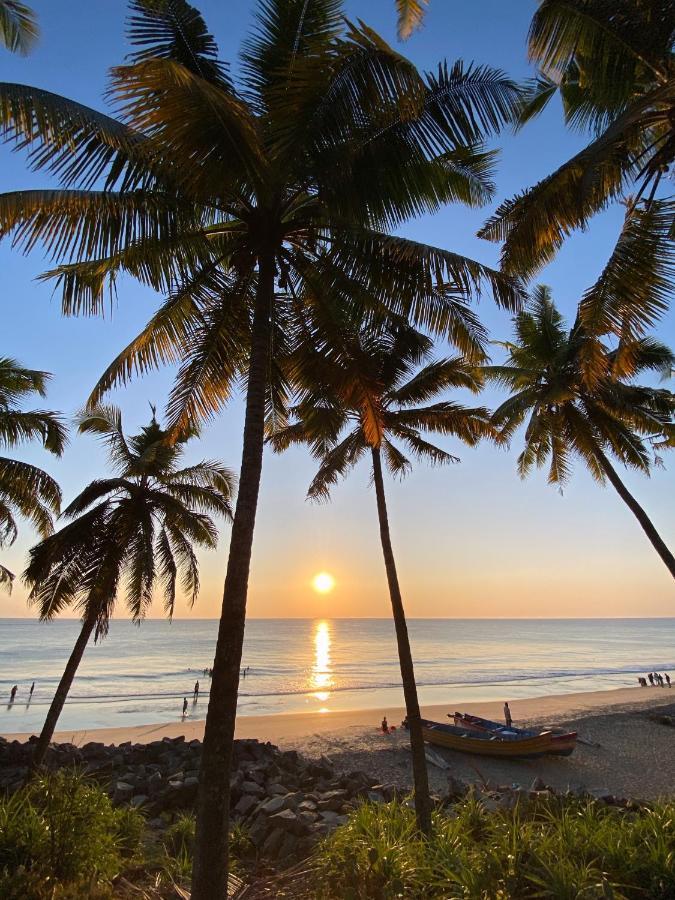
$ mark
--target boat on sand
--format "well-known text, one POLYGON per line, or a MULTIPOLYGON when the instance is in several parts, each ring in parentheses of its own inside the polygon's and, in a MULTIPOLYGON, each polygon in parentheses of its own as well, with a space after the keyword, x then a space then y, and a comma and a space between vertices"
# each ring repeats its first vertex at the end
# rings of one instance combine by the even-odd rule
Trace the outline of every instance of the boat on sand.
POLYGON ((556 755, 568 755, 572 753, 576 744, 577 733, 557 734, 551 731, 529 731, 518 729, 509 729, 496 723, 489 723, 497 727, 497 731, 491 731, 486 728, 481 730, 463 725, 452 725, 423 719, 421 723, 424 740, 430 744, 444 748, 477 755, 511 758, 532 758, 551 754, 556 755))

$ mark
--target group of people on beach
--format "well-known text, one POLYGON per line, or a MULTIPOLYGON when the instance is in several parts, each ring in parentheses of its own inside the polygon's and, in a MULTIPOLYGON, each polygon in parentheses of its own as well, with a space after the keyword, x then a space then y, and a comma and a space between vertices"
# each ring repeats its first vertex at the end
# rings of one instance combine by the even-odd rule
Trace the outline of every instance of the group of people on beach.
POLYGON ((655 686, 664 687, 666 683, 668 687, 671 688, 671 680, 668 673, 660 674, 655 672, 651 672, 645 677, 638 677, 638 681, 641 687, 648 687, 648 681, 650 686, 655 686))
MULTIPOLYGON (((11 689, 10 693, 9 706, 11 706, 15 701, 18 690, 18 686, 16 683, 11 689)), ((35 686, 35 682, 33 681, 29 690, 28 698, 26 703, 30 703, 34 692, 35 686)))
MULTIPOLYGON (((205 676, 212 677, 213 673, 213 668, 203 668, 203 675, 205 676)), ((240 674, 241 677, 245 677, 250 669, 250 665, 246 667, 241 669, 240 674)))

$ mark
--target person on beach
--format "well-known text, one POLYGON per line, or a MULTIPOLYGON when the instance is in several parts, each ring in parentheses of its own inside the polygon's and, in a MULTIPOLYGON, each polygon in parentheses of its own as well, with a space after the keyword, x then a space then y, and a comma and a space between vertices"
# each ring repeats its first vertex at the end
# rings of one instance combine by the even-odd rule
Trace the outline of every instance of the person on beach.
POLYGON ((188 704, 187 698, 185 697, 184 697, 183 704, 182 716, 184 719, 187 714, 188 704))
POLYGON ((668 674, 669 673, 665 673, 665 679, 667 684, 670 689, 671 687, 671 680, 668 674))
POLYGON ((15 684, 12 688, 10 692, 10 703, 13 703, 15 699, 18 688, 18 685, 15 684))
POLYGON ((511 713, 508 702, 504 702, 504 712, 505 724, 507 728, 512 728, 512 718, 511 713))
POLYGON ((651 686, 654 686, 654 678, 653 673, 649 672, 647 677, 651 686))
POLYGON ((657 674, 656 676, 658 680, 658 683, 660 687, 664 687, 664 680, 662 675, 661 674, 657 674))
POLYGON ((389 732, 389 727, 388 722, 386 716, 384 716, 381 723, 381 729, 383 733, 388 734, 389 732))
POLYGON ((193 695, 194 703, 198 700, 200 685, 198 680, 197 680, 194 686, 193 695))

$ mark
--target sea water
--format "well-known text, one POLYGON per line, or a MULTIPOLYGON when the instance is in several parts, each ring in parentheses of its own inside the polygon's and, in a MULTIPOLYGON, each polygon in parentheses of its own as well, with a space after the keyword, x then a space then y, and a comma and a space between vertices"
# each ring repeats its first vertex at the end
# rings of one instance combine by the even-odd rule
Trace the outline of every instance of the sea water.
MULTIPOLYGON (((675 672, 675 619, 453 620, 410 619, 408 624, 421 703, 444 703, 451 709, 463 702, 509 699, 637 685, 637 676, 653 670, 675 672)), ((239 715, 254 715, 297 711, 318 712, 362 708, 384 709, 403 705, 393 622, 385 619, 250 619, 247 624, 242 664, 249 672, 240 680, 239 715)), ((106 727, 180 721, 184 696, 188 699, 190 717, 205 716, 210 678, 202 671, 212 665, 217 629, 216 620, 146 620, 140 627, 123 620, 114 620, 107 638, 87 649, 59 722, 59 730, 106 727), (200 680, 199 701, 192 705, 194 681, 200 680)), ((79 622, 62 620, 49 623, 17 619, 0 619, 0 733, 38 730, 79 630, 79 622), (14 704, 8 701, 12 685, 19 685, 14 704), (35 681, 35 690, 29 703, 29 687, 35 681)))

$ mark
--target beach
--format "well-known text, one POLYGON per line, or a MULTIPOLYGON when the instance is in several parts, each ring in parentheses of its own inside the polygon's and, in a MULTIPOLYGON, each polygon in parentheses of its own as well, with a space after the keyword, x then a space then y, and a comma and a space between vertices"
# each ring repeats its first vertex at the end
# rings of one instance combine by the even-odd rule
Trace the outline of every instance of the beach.
MULTIPOLYGON (((675 793, 675 729, 654 720, 660 715, 675 715, 675 691, 657 688, 625 688, 613 690, 573 693, 515 700, 510 703, 515 725, 562 726, 579 732, 580 742, 571 758, 548 757, 536 760, 497 760, 446 751, 440 752, 449 766, 448 770, 429 765, 431 788, 439 794, 446 790, 448 773, 465 781, 488 780, 502 784, 518 783, 526 787, 538 776, 557 790, 582 788, 621 796, 651 799, 675 793)), ((324 713, 293 713, 259 716, 240 716, 237 721, 237 737, 269 741, 284 749, 294 749, 310 757, 327 756, 336 767, 346 772, 359 769, 377 776, 378 780, 410 786, 410 758, 407 733, 400 728, 392 735, 383 735, 377 728, 384 714, 392 725, 400 722, 405 712, 399 707, 324 713)), ((163 738, 184 735, 187 740, 203 738, 204 719, 191 716, 173 723, 58 732, 54 740, 82 745, 93 740, 107 744, 146 743, 163 738)), ((463 704, 461 710, 492 719, 502 719, 502 702, 463 704)), ((449 706, 431 705, 422 708, 423 717, 445 722, 449 706)), ((27 740, 27 733, 5 733, 5 738, 27 740)))

